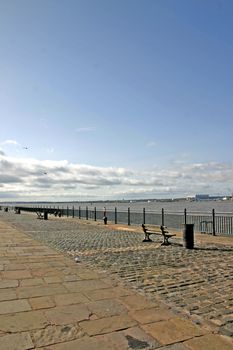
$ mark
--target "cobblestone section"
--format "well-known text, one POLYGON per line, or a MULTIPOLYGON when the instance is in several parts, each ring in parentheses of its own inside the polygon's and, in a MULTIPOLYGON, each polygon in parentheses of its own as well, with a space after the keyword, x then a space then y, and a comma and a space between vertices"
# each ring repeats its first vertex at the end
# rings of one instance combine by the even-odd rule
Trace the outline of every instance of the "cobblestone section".
POLYGON ((97 267, 121 278, 129 285, 141 292, 146 294, 158 302, 163 301, 178 313, 184 314, 198 324, 203 325, 224 335, 233 336, 233 246, 228 246, 214 244, 196 245, 195 249, 189 250, 183 248, 179 239, 172 239, 173 244, 169 246, 160 246, 161 238, 154 236, 152 243, 142 243, 143 233, 123 231, 113 231, 102 225, 89 225, 85 222, 72 219, 60 219, 38 220, 32 215, 1 214, 1 218, 14 223, 17 228, 22 230, 37 239, 44 242, 54 248, 66 252, 91 266, 97 267))

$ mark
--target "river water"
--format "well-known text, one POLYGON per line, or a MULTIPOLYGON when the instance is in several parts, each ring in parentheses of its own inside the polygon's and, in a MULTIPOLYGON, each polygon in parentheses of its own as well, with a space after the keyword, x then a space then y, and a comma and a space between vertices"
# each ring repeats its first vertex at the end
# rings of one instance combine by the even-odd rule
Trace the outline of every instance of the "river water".
MULTIPOLYGON (((46 203, 34 203, 38 206, 42 206, 65 208, 69 207, 70 208, 74 207, 76 210, 80 207, 84 210, 87 206, 90 210, 94 210, 94 206, 98 210, 104 210, 105 207, 107 211, 114 211, 115 206, 119 211, 126 211, 129 207, 132 212, 137 212, 141 213, 144 207, 147 212, 161 212, 162 208, 168 212, 177 213, 184 212, 184 209, 187 209, 187 212, 198 213, 211 213, 214 208, 215 212, 221 214, 221 213, 225 214, 227 213, 233 215, 233 201, 229 200, 223 200, 189 201, 185 200, 163 201, 156 200, 158 201, 111 201, 103 202, 105 201, 95 202, 80 202, 46 203)), ((29 206, 34 206, 31 202, 29 206)))

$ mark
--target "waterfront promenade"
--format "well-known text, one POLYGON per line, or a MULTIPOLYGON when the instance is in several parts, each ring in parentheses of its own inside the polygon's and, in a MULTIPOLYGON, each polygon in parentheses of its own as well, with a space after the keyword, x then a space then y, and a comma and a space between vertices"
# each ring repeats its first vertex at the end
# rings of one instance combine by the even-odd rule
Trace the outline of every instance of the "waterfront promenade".
POLYGON ((195 250, 187 250, 182 247, 181 234, 172 240, 173 244, 167 247, 160 247, 160 237, 154 237, 153 243, 141 243, 144 236, 138 227, 114 227, 72 219, 51 217, 47 220, 37 220, 35 214, 19 214, 0 212, 0 350, 31 349, 125 350, 129 349, 198 350, 233 349, 232 337, 233 333, 233 304, 232 285, 233 267, 232 259, 233 251, 233 238, 202 236, 196 237, 195 250))

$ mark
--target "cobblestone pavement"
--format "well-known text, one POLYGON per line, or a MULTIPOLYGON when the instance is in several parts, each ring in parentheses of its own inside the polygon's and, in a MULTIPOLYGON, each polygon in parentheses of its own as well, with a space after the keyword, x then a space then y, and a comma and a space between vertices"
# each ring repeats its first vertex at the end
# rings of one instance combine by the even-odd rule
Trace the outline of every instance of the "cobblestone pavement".
POLYGON ((183 314, 192 319, 195 323, 203 325, 210 329, 215 330, 221 334, 233 337, 233 238, 231 244, 195 244, 195 249, 189 250, 183 248, 180 239, 176 238, 172 240, 173 244, 169 246, 160 246, 161 238, 154 236, 152 243, 142 243, 143 233, 111 230, 101 224, 92 224, 74 219, 62 219, 36 220, 35 215, 16 215, 12 213, 0 213, 1 217, 35 238, 42 241, 56 249, 64 251, 76 257, 81 261, 91 266, 108 272, 122 279, 128 285, 158 301, 162 301, 171 307, 175 312, 183 314))

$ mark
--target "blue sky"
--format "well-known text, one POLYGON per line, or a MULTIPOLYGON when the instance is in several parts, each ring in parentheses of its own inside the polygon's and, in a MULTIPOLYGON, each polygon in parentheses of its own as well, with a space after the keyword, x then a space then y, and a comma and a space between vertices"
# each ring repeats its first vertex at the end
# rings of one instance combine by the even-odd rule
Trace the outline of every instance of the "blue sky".
POLYGON ((233 161, 232 157, 233 139, 233 2, 229 0, 23 0, 0 0, 0 74, 1 78, 0 99, 0 200, 65 200, 180 197, 202 193, 229 195, 233 193, 233 161))

